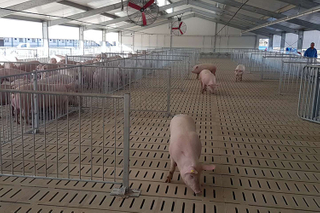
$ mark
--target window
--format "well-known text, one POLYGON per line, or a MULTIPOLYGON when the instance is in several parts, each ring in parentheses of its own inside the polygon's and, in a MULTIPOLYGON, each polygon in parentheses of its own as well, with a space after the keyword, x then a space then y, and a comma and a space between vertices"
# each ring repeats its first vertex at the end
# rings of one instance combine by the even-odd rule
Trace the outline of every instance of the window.
POLYGON ((268 49, 269 43, 269 39, 259 39, 259 48, 260 50, 264 50, 268 49))
POLYGON ((23 42, 23 38, 19 38, 19 42, 23 42))

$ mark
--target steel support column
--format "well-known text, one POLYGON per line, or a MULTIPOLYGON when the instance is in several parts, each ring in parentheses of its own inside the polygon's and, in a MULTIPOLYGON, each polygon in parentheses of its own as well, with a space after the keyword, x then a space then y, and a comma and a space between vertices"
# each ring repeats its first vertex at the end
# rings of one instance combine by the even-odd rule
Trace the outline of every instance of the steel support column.
POLYGON ((285 48, 286 33, 287 32, 282 32, 281 35, 281 41, 280 46, 280 50, 284 50, 285 48))
POLYGON ((84 27, 80 27, 79 30, 79 47, 80 55, 84 55, 84 27))
POLYGON ((298 43, 297 48, 299 52, 301 52, 303 47, 304 33, 304 31, 298 31, 298 43))
POLYGON ((273 43, 274 35, 272 34, 270 34, 269 37, 268 49, 271 50, 273 50, 273 43))
POLYGON ((49 45, 49 37, 48 22, 42 22, 42 33, 43 45, 45 56, 48 56, 46 57, 50 58, 49 45))

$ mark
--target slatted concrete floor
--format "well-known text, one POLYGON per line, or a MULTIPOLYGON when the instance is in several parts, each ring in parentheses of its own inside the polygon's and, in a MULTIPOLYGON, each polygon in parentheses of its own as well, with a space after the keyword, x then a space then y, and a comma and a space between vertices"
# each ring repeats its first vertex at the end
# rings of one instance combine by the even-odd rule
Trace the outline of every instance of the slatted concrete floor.
MULTIPOLYGON (((185 82, 184 91, 174 89, 171 104, 173 114, 184 113, 191 115, 195 118, 203 146, 203 154, 200 159, 206 163, 214 163, 218 166, 214 172, 203 172, 202 181, 204 188, 202 196, 196 196, 184 185, 178 172, 175 173, 171 184, 164 183, 170 163, 168 152, 169 133, 168 128, 170 119, 163 114, 147 112, 132 112, 131 129, 131 171, 130 175, 132 188, 140 188, 143 194, 138 198, 121 199, 109 196, 113 184, 88 183, 73 181, 45 180, 30 178, 0 177, 0 212, 116 212, 145 212, 240 213, 277 213, 320 212, 320 162, 320 126, 300 120, 296 115, 297 95, 281 96, 277 94, 278 83, 274 81, 260 82, 257 74, 245 74, 243 83, 234 83, 233 69, 237 65, 228 59, 203 59, 202 62, 214 62, 218 68, 218 81, 220 85, 216 95, 200 94, 200 84, 193 75, 185 82)), ((115 174, 110 169, 105 176, 115 176, 120 180, 121 176, 121 164, 116 164, 119 168, 115 174)), ((100 153, 98 140, 94 152, 100 153)), ((113 166, 115 162, 107 162, 107 166, 113 166)), ((83 163, 88 168, 89 161, 83 163)), ((111 149, 114 145, 105 146, 111 149)), ((117 151, 121 152, 121 144, 117 151)), ((61 166, 60 172, 65 169, 61 166)), ((100 165, 96 160, 95 164, 100 165)))

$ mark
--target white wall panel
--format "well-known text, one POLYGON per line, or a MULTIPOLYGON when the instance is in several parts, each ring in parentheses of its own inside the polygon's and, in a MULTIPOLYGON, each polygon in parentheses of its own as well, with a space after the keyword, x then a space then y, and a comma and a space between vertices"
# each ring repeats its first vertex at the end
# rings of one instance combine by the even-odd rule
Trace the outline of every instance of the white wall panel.
POLYGON ((251 37, 230 37, 229 40, 229 47, 234 48, 254 48, 255 42, 255 37, 253 36, 249 36, 251 37))
POLYGON ((212 48, 213 45, 212 36, 205 36, 204 39, 204 44, 203 48, 212 48))
POLYGON ((280 48, 281 40, 281 36, 277 35, 274 35, 273 40, 273 48, 280 48))
MULTIPOLYGON (((213 48, 214 39, 212 39, 215 34, 215 23, 205 20, 198 18, 191 18, 189 19, 183 20, 187 25, 188 29, 186 34, 182 36, 173 36, 173 47, 182 47, 205 48, 213 48)), ((141 35, 137 32, 135 36, 135 49, 157 48, 166 47, 170 47, 170 35, 169 24, 166 24, 159 26, 139 32, 146 33, 141 35), (145 35, 150 34, 152 35, 145 35)), ((255 38, 253 33, 249 33, 241 37, 241 30, 227 26, 222 30, 217 39, 216 48, 253 48, 255 44, 255 38), (247 35, 253 35, 252 37, 248 37, 247 35), (230 39, 227 38, 230 36, 230 39)), ((219 24, 218 23, 218 31, 225 25, 219 24)), ((259 35, 258 39, 261 37, 259 35)))

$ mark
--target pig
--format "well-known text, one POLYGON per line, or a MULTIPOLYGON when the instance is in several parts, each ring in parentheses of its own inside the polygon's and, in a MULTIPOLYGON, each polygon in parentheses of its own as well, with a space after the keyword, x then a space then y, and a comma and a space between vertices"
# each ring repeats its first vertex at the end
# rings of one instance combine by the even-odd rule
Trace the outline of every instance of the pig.
MULTIPOLYGON (((11 96, 11 105, 16 115, 16 122, 20 125, 19 118, 21 112, 25 119, 27 124, 29 123, 29 113, 31 112, 32 100, 30 94, 22 93, 16 93, 11 96)), ((55 107, 55 103, 60 110, 62 109, 67 100, 69 100, 69 103, 77 104, 75 97, 59 96, 48 96, 38 95, 38 105, 40 109, 47 110, 50 108, 55 107)), ((77 92, 78 85, 76 83, 72 83, 67 85, 57 85, 37 84, 37 91, 41 91, 62 92, 77 92)), ((34 90, 33 84, 27 84, 29 85, 24 85, 17 88, 19 90, 34 90)))
POLYGON ((4 68, 2 69, 0 69, 0 73, 1 83, 5 80, 10 81, 10 82, 15 80, 17 79, 21 79, 26 77, 25 75, 17 76, 14 78, 5 77, 7 76, 23 74, 26 74, 26 72, 24 72, 24 71, 12 68, 7 68, 9 69, 4 68))
POLYGON ((38 80, 37 83, 44 84, 68 84, 73 82, 74 80, 74 78, 68 75, 60 74, 55 74, 57 75, 52 75, 48 77, 38 80))
MULTIPOLYGON (((4 92, 0 92, 0 97, 1 97, 0 101, 1 101, 0 105, 6 105, 10 103, 9 100, 10 102, 10 93, 4 92)), ((6 82, 4 82, 4 83, 0 85, 0 88, 3 89, 12 89, 11 85, 6 82)))
POLYGON ((31 72, 35 71, 40 63, 39 61, 32 61, 28 62, 16 65, 16 69, 22 70, 26 72, 31 72))
POLYGON ((31 83, 29 79, 25 80, 26 79, 17 79, 13 81, 12 80, 11 85, 12 89, 16 89, 21 86, 28 84, 29 84, 31 83))
POLYGON ((201 90, 202 94, 208 89, 210 93, 214 94, 214 91, 218 86, 217 82, 216 84, 216 79, 215 75, 210 72, 209 70, 205 69, 201 71, 200 74, 201 90))
MULTIPOLYGON (((65 65, 66 64, 66 60, 65 59, 63 59, 61 60, 56 64, 62 65, 65 65)), ((69 60, 67 62, 68 65, 76 65, 77 63, 77 62, 69 60)), ((65 67, 63 66, 58 66, 61 67, 65 67)))
POLYGON ((83 66, 81 70, 82 70, 82 80, 83 84, 85 84, 86 85, 88 89, 93 87, 93 77, 95 72, 97 68, 98 67, 90 66, 83 66))
POLYGON ((53 64, 57 64, 57 62, 56 58, 51 58, 48 63, 53 64))
POLYGON ((110 61, 115 60, 122 59, 122 57, 118 55, 110 57, 109 57, 106 59, 110 61))
POLYGON ((58 69, 59 67, 59 65, 57 64, 43 64, 45 65, 41 64, 39 65, 38 65, 36 70, 40 71, 43 70, 51 70, 58 69))
POLYGON ((212 64, 200 64, 195 66, 194 65, 192 73, 197 74, 197 78, 195 79, 199 79, 199 75, 201 72, 201 71, 205 69, 210 70, 210 72, 214 75, 216 75, 216 70, 217 70, 216 66, 215 66, 212 64))
POLYGON ((4 62, 3 68, 8 69, 16 69, 17 68, 16 65, 10 62, 8 63, 7 61, 5 64, 4 62))
POLYGON ((99 89, 101 92, 104 88, 108 87, 109 88, 115 88, 120 87, 121 84, 122 86, 121 72, 119 68, 99 68, 94 72, 93 77, 93 83, 94 87, 99 89))
POLYGON ((244 72, 245 72, 245 66, 241 64, 239 64, 236 68, 235 70, 236 82, 241 81, 242 81, 242 77, 244 72))
POLYGON ((92 64, 97 60, 95 59, 91 60, 87 60, 83 62, 75 64, 78 65, 87 65, 92 64))
POLYGON ((103 53, 99 54, 96 56, 97 61, 98 60, 99 61, 107 58, 107 54, 103 53))
POLYGON ((202 146, 198 135, 196 131, 196 127, 195 122, 191 116, 181 114, 174 116, 170 123, 170 139, 169 150, 171 163, 169 173, 166 180, 167 183, 170 183, 174 173, 176 167, 178 167, 183 181, 189 187, 193 190, 195 194, 201 194, 200 177, 202 170, 214 170, 216 165, 204 165, 198 161, 201 155, 202 146))

